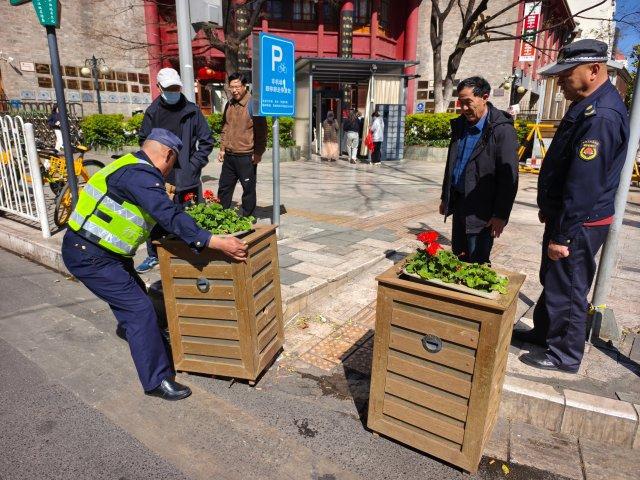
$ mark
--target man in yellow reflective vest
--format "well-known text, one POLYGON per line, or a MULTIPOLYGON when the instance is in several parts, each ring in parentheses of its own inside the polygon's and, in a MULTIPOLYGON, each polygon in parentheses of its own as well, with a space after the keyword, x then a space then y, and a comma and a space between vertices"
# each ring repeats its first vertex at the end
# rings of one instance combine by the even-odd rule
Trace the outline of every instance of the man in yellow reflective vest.
POLYGON ((155 128, 150 133, 139 152, 125 155, 92 176, 80 195, 69 222, 69 227, 63 239, 62 256, 68 271, 97 296, 109 304, 118 322, 118 329, 125 334, 140 381, 146 394, 169 400, 179 400, 192 394, 189 388, 176 382, 169 358, 157 322, 156 314, 143 282, 135 271, 133 261, 136 249, 147 240, 156 224, 185 241, 193 250, 198 251, 208 248, 220 250, 234 260, 244 261, 248 252, 246 244, 234 237, 221 238, 199 228, 193 220, 171 201, 165 190, 164 180, 171 170, 177 167, 176 160, 182 145, 181 140, 168 130, 155 128))

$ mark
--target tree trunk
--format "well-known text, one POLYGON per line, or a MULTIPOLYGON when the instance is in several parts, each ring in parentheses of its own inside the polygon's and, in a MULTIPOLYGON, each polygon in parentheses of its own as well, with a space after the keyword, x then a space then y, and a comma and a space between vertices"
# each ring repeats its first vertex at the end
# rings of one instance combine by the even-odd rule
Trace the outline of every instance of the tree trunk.
POLYGON ((433 91, 434 89, 434 111, 437 113, 444 111, 444 106, 442 84, 442 66, 441 62, 442 58, 442 43, 443 39, 442 22, 434 5, 432 4, 430 23, 430 41, 432 49, 434 80, 433 91))

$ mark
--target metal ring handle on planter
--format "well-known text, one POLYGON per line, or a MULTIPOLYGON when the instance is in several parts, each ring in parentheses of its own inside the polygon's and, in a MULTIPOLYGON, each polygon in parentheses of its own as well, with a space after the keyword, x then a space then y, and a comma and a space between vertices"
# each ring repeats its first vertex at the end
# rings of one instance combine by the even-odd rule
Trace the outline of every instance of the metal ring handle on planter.
POLYGON ((196 285, 198 289, 201 293, 207 293, 210 289, 210 283, 208 279, 206 278, 201 277, 197 279, 196 280, 196 285))
POLYGON ((430 353, 438 353, 442 348, 442 340, 435 335, 431 334, 427 334, 422 338, 421 342, 424 349, 430 353))

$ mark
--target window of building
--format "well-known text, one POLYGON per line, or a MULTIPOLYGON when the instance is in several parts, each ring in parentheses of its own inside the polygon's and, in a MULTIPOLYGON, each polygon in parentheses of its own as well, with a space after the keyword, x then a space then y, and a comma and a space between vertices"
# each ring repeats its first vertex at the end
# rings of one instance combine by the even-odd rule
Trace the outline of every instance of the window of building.
POLYGON ((390 22, 391 2, 390 0, 380 0, 380 8, 378 17, 379 19, 379 26, 385 30, 389 30, 390 26, 390 22))
POLYGON ((368 25, 370 22, 370 18, 371 14, 370 11, 370 0, 355 0, 354 4, 355 8, 354 15, 354 24, 359 25, 368 25))
POLYGON ((269 19, 278 20, 286 20, 286 9, 284 0, 269 0, 267 3, 267 12, 269 19))
POLYGON ((315 4, 314 0, 294 0, 293 5, 293 19, 299 21, 314 21, 316 17, 315 4))

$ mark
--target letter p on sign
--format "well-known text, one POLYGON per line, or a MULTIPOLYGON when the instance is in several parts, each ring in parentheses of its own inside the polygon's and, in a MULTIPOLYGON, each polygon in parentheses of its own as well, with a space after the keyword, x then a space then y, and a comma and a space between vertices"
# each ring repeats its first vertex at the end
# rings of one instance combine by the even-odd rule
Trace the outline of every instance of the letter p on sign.
POLYGON ((282 62, 283 58, 283 51, 281 47, 276 45, 272 45, 272 67, 271 65, 272 71, 276 71, 276 63, 282 62))

